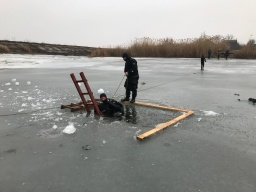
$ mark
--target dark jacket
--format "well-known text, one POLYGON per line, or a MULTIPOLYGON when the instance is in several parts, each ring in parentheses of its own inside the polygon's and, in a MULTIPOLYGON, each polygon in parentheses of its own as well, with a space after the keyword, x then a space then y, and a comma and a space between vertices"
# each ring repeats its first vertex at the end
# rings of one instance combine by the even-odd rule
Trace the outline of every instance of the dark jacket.
POLYGON ((123 116, 124 114, 124 109, 122 104, 118 102, 113 99, 107 99, 106 101, 99 104, 98 106, 100 110, 104 116, 113 116, 118 112, 122 113, 123 116))
POLYGON ((202 56, 201 59, 201 64, 205 64, 203 63, 207 61, 206 60, 204 56, 202 56))
POLYGON ((124 84, 124 87, 129 89, 134 90, 138 88, 138 84, 139 76, 137 62, 136 60, 130 57, 128 57, 125 64, 124 71, 128 73, 127 78, 124 84))
POLYGON ((139 76, 137 62, 136 60, 130 57, 128 58, 127 58, 124 69, 125 70, 123 71, 128 73, 127 79, 128 77, 128 79, 135 76, 139 76))

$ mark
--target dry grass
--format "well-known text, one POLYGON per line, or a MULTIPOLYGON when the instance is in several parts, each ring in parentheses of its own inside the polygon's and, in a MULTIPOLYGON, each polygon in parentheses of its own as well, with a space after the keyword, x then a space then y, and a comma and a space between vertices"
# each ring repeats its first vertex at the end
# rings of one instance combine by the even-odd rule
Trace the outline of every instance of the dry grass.
POLYGON ((246 59, 256 59, 256 50, 255 41, 253 40, 249 40, 247 44, 248 45, 243 46, 240 50, 236 52, 234 56, 235 58, 246 59))
POLYGON ((29 45, 22 44, 20 45, 19 45, 22 50, 26 52, 25 53, 31 54, 32 52, 32 51, 29 45))
MULTIPOLYGON (((230 48, 226 41, 227 37, 223 37, 219 35, 215 36, 210 36, 202 35, 201 37, 192 39, 185 39, 177 40, 170 38, 159 39, 145 38, 137 39, 132 42, 130 46, 124 47, 119 46, 112 48, 101 48, 93 50, 90 56, 93 57, 120 57, 123 52, 128 52, 134 57, 151 57, 174 58, 197 58, 204 54, 207 58, 208 49, 211 49, 212 53, 212 57, 217 57, 218 50, 224 51, 230 48)), ((255 41, 249 41, 247 45, 240 50, 236 51, 235 54, 231 54, 230 57, 236 58, 249 59, 256 59, 255 41)))
POLYGON ((155 39, 147 38, 137 39, 130 44, 132 45, 125 47, 120 47, 104 49, 95 49, 91 54, 92 57, 107 57, 118 56, 120 57, 123 52, 129 52, 132 56, 137 57, 164 57, 191 58, 195 58, 200 57, 203 53, 206 57, 209 48, 212 50, 213 56, 219 49, 224 50, 228 49, 228 46, 225 41, 223 37, 219 36, 208 36, 204 35, 199 38, 191 39, 186 39, 176 40, 169 38, 159 39, 155 39))
POLYGON ((127 51, 127 50, 128 49, 122 48, 119 46, 115 48, 100 48, 96 49, 91 52, 90 57, 120 57, 122 54, 123 53, 127 51))
POLYGON ((0 44, 0 53, 10 53, 10 49, 5 45, 0 44))

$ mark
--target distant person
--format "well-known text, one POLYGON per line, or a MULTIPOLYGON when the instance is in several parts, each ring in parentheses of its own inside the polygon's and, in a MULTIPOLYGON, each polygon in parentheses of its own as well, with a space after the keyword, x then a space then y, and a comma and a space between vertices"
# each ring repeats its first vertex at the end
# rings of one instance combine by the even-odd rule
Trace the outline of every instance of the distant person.
POLYGON ((98 104, 99 109, 102 113, 105 116, 107 116, 112 117, 110 116, 118 117, 122 117, 120 116, 124 115, 124 109, 122 104, 118 102, 113 99, 108 99, 105 93, 101 93, 103 94, 100 94, 100 98, 101 102, 102 103, 98 104))
POLYGON ((204 58, 204 54, 202 54, 201 59, 201 70, 204 70, 204 64, 206 61, 205 56, 204 58))
POLYGON ((222 50, 218 50, 217 54, 217 58, 220 59, 221 51, 222 50))
POLYGON ((229 50, 226 50, 224 54, 224 55, 226 59, 227 60, 230 53, 229 54, 229 50))
POLYGON ((129 101, 130 100, 130 102, 130 103, 134 103, 137 95, 137 91, 138 85, 139 76, 137 62, 135 59, 130 57, 127 53, 123 53, 122 56, 122 57, 125 62, 124 73, 127 78, 126 79, 124 86, 126 90, 126 94, 125 98, 121 100, 122 102, 127 101, 129 101), (130 99, 130 95, 132 91, 132 98, 131 100, 130 99))
POLYGON ((211 56, 212 52, 210 48, 208 51, 208 59, 211 59, 211 56))

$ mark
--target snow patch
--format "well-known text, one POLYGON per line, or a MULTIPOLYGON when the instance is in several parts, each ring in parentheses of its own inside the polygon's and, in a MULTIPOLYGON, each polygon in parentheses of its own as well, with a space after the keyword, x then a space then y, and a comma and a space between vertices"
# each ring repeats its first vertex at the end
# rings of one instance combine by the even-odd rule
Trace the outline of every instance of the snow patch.
POLYGON ((73 123, 71 123, 61 132, 68 134, 73 134, 76 130, 76 128, 75 128, 73 123))
POLYGON ((101 95, 99 94, 105 93, 103 89, 102 88, 98 90, 98 94, 101 95))
POLYGON ((20 106, 23 107, 29 106, 25 103, 24 103, 20 106))
POLYGON ((206 115, 204 116, 216 116, 221 115, 213 111, 204 111, 202 112, 206 115))

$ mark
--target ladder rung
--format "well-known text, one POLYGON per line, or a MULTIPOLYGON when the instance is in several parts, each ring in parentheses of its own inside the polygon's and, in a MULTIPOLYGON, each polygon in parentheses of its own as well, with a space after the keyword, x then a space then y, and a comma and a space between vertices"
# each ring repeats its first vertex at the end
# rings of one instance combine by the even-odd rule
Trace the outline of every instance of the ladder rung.
POLYGON ((78 80, 75 82, 83 82, 83 80, 78 80))
POLYGON ((84 95, 88 95, 90 93, 81 93, 84 95))

